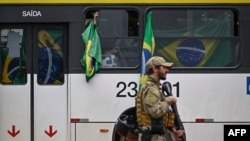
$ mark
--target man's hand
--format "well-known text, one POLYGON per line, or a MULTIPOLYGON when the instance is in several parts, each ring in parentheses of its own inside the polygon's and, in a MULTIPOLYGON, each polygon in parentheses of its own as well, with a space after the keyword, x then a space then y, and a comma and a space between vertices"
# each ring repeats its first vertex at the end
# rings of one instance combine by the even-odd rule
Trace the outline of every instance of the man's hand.
POLYGON ((176 104, 177 100, 177 98, 173 96, 169 96, 167 97, 166 98, 166 99, 170 105, 175 104, 176 104))
POLYGON ((174 126, 172 129, 172 131, 177 141, 181 141, 182 139, 182 135, 183 135, 185 131, 183 130, 176 130, 174 126))

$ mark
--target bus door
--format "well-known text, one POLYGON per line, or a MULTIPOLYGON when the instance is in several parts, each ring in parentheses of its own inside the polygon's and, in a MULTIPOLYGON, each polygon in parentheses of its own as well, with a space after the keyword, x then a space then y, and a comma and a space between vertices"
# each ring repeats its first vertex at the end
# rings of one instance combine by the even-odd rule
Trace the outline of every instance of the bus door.
POLYGON ((16 25, 1 25, 1 52, 0 60, 1 64, 0 71, 1 69, 0 100, 0 140, 7 140, 12 141, 16 140, 35 141, 67 141, 68 112, 67 99, 67 76, 65 73, 65 61, 66 55, 65 51, 66 43, 66 26, 61 24, 32 24, 16 25))

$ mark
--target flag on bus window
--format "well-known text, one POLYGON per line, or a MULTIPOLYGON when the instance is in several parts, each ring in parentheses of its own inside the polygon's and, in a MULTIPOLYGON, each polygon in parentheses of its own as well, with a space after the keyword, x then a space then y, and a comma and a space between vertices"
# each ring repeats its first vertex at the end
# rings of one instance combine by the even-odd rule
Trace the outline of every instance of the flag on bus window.
POLYGON ((146 25, 144 35, 143 48, 142 55, 141 72, 140 82, 140 86, 146 81, 147 77, 147 75, 145 75, 145 72, 147 68, 146 67, 146 63, 149 59, 150 58, 151 58, 154 53, 155 43, 153 31, 152 26, 152 13, 150 10, 147 14, 146 25))
POLYGON ((3 67, 2 74, 2 82, 8 84, 23 84, 27 82, 26 74, 25 57, 25 50, 26 46, 25 45, 24 38, 25 34, 23 33, 22 41, 21 44, 22 44, 20 49, 20 41, 19 43, 20 38, 20 34, 17 32, 9 32, 7 37, 8 39, 5 47, 3 47, 2 56, 3 67))
POLYGON ((26 46, 26 34, 24 31, 22 38, 20 53, 19 68, 20 66, 20 68, 15 78, 15 81, 14 82, 18 84, 23 84, 27 82, 26 71, 26 52, 25 54, 26 46))
POLYGON ((94 26, 94 22, 95 21, 91 20, 88 26, 82 34, 81 34, 83 42, 85 43, 85 50, 83 55, 81 59, 80 58, 80 62, 84 69, 85 69, 86 80, 88 83, 90 79, 94 76, 96 72, 100 69, 102 60, 102 55, 100 41, 99 36, 94 26))
MULTIPOLYGON (((233 43, 228 39, 219 37, 231 37, 230 28, 230 24, 228 24, 228 20, 221 15, 216 19, 206 22, 194 27, 194 38, 186 38, 180 39, 174 38, 162 39, 158 38, 156 47, 159 49, 157 53, 175 64, 175 66, 182 67, 221 67, 226 66, 231 63, 232 63, 233 59, 233 43)), ((170 36, 177 35, 180 37, 187 37, 187 30, 172 30, 170 31, 155 31, 155 34, 158 35, 170 36)))
POLYGON ((169 42, 167 40, 163 41, 161 41, 162 43, 165 42, 166 47, 163 47, 163 48, 159 50, 159 52, 161 55, 162 56, 173 62, 177 66, 190 66, 188 67, 195 66, 204 66, 204 65, 213 53, 215 49, 215 47, 218 43, 218 41, 214 39, 195 39, 191 38, 193 39, 178 39, 168 44, 167 42, 169 42), (192 55, 192 57, 186 56, 188 55, 192 55))

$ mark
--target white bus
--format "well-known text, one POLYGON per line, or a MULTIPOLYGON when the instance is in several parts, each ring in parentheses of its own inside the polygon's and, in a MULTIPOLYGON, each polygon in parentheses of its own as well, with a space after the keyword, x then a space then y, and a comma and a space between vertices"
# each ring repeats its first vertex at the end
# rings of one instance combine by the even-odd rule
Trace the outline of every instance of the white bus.
POLYGON ((121 1, 109 0, 104 1, 100 0, 91 1, 83 0, 28 0, 24 2, 13 0, 0 0, 0 114, 0 141, 7 141, 124 141, 129 139, 124 134, 117 130, 117 124, 123 115, 134 118, 133 108, 135 104, 135 98, 139 88, 140 70, 142 59, 143 40, 145 35, 145 27, 147 19, 147 12, 152 11, 152 26, 155 42, 154 55, 158 55, 175 64, 167 76, 167 81, 171 82, 173 95, 177 97, 178 110, 186 132, 187 141, 224 141, 224 125, 250 125, 250 63, 249 33, 250 29, 250 0, 219 0, 215 1, 203 0, 179 0, 175 1, 165 0, 132 0, 121 1), (80 62, 85 50, 85 45, 80 34, 85 30, 96 11, 100 12, 95 27, 100 38, 102 57, 102 68, 87 82, 85 76, 85 71, 80 62))

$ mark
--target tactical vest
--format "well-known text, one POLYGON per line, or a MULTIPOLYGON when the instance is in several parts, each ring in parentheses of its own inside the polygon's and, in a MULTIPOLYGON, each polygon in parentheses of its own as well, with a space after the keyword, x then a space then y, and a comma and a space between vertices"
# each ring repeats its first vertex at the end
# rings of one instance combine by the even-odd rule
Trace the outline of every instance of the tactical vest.
MULTIPOLYGON (((136 103, 136 107, 137 121, 139 126, 144 126, 151 127, 152 122, 151 119, 150 115, 144 111, 143 106, 142 100, 143 96, 143 95, 147 94, 148 90, 148 88, 157 84, 147 81, 143 87, 142 87, 141 91, 137 94, 136 103)), ((175 113, 168 111, 163 117, 163 123, 166 128, 175 126, 174 125, 174 123, 175 113)), ((164 101, 165 99, 164 95, 162 94, 161 96, 161 100, 164 101)))

